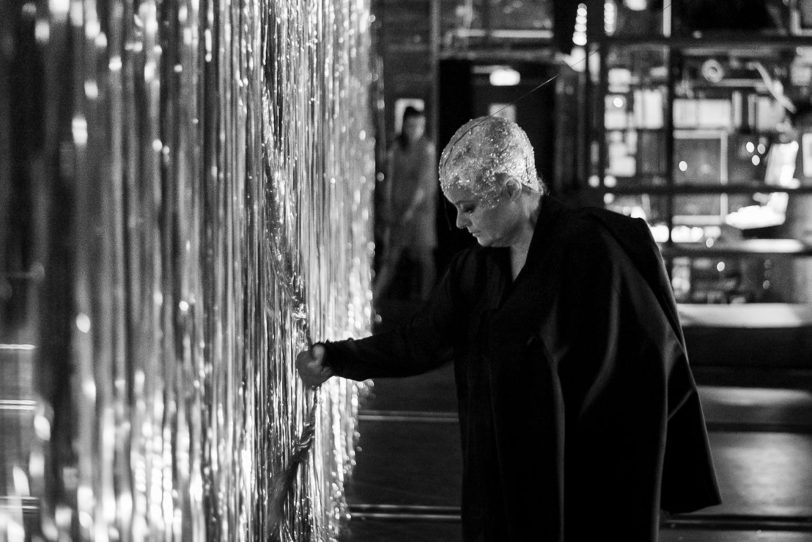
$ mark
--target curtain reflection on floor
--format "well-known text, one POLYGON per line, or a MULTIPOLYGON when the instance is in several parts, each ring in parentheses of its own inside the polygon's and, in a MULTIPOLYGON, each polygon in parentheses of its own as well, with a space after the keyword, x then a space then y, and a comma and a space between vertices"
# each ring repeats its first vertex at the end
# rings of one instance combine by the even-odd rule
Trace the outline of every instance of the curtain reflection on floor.
POLYGON ((371 201, 374 144, 369 125, 369 0, 137 0, 34 0, 0 5, 0 109, 0 211, 0 391, 27 413, 11 433, 3 421, 0 532, 9 540, 35 529, 48 540, 334 540, 346 508, 342 482, 352 469, 358 397, 363 387, 334 381, 316 393, 303 388, 293 369, 293 356, 311 340, 365 334, 370 321, 371 201), (280 524, 271 523, 270 489, 291 464, 296 445, 308 421, 316 424, 311 456, 299 469, 286 497, 280 524), (40 510, 34 523, 23 519, 26 502, 40 510))

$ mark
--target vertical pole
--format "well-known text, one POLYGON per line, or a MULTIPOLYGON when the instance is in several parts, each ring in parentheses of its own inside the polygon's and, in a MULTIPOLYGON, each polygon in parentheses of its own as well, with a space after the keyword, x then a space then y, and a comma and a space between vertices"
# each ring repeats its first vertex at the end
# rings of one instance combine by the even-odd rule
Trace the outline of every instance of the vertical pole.
POLYGON ((440 69, 439 64, 441 32, 441 0, 430 0, 430 73, 433 75, 430 83, 430 101, 431 138, 435 145, 439 147, 440 143, 439 138, 439 93, 440 69))
MULTIPOLYGON (((672 232, 674 224, 675 195, 676 191, 675 181, 673 173, 674 159, 674 132, 673 111, 674 89, 679 68, 679 53, 670 44, 666 49, 667 79, 665 97, 664 127, 665 131, 665 161, 667 189, 667 203, 666 207, 668 232, 667 245, 670 250, 673 246, 672 232)), ((669 273, 670 271, 670 259, 669 262, 669 273)))

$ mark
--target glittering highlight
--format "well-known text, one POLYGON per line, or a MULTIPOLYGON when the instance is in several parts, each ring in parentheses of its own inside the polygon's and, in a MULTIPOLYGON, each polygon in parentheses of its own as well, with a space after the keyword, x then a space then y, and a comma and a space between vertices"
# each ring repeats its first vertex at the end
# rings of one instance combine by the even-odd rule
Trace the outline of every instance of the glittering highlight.
POLYGON ((24 528, 22 508, 37 498, 42 533, 25 533, 44 540, 335 541, 348 512, 343 485, 353 469, 359 400, 369 386, 334 378, 316 391, 305 389, 295 370, 295 354, 316 337, 327 340, 368 334, 371 319, 372 191, 374 184, 374 144, 369 116, 369 0, 136 0, 35 0, 0 4, 0 41, 7 46, 0 58, 0 105, 18 112, 0 130, 0 255, 22 253, 21 264, 0 256, 0 382, 17 378, 6 372, 10 356, 41 376, 32 392, 32 420, 37 426, 28 455, 4 456, 15 477, 13 522, 0 521, 0 538, 24 528), (23 202, 31 223, 5 233, 12 202, 23 202), (5 74, 10 70, 31 88, 12 89, 5 74), (3 290, 12 272, 32 279, 10 283, 11 298, 3 290))
POLYGON ((533 149, 526 134, 516 123, 497 116, 483 116, 469 121, 457 130, 441 154, 439 172, 441 188, 446 195, 449 190, 461 190, 470 194, 479 201, 490 206, 495 205, 499 200, 508 177, 513 178, 532 190, 540 191, 541 187, 536 170, 533 149))

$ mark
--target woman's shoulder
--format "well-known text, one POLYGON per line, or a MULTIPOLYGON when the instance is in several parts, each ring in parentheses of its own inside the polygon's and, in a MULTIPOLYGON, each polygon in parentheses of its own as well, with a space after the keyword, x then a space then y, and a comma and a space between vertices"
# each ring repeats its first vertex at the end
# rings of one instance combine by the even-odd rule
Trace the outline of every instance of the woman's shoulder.
POLYGON ((595 208, 589 207, 575 207, 565 206, 562 211, 555 230, 559 238, 568 243, 575 243, 577 244, 594 242, 602 237, 605 229, 599 222, 593 219, 595 208))
POLYGON ((563 257, 573 259, 583 265, 590 265, 600 267, 608 266, 610 261, 617 261, 619 254, 624 251, 618 241, 618 235, 623 235, 626 230, 637 226, 637 220, 614 213, 617 217, 609 214, 613 212, 593 207, 581 207, 567 209, 562 215, 560 223, 557 229, 559 243, 563 257))
POLYGON ((607 209, 591 206, 584 206, 580 207, 565 207, 562 217, 560 230, 562 235, 574 241, 593 241, 597 239, 606 239, 608 234, 628 232, 637 232, 647 229, 645 221, 638 218, 633 218, 607 209))
POLYGON ((656 264, 652 257, 659 254, 659 250, 650 233, 647 223, 643 219, 630 217, 613 211, 597 208, 582 208, 575 211, 568 221, 562 241, 566 260, 597 271, 608 272, 612 269, 629 269, 640 265, 643 261, 649 266, 656 264))

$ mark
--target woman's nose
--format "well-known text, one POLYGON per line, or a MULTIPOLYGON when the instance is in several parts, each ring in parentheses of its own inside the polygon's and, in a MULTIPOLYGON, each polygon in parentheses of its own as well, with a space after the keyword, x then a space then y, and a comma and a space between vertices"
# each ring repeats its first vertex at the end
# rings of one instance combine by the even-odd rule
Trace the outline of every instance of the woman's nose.
POLYGON ((456 218, 456 222, 455 224, 458 229, 464 229, 470 223, 468 219, 464 216, 464 214, 458 211, 457 214, 456 218))

